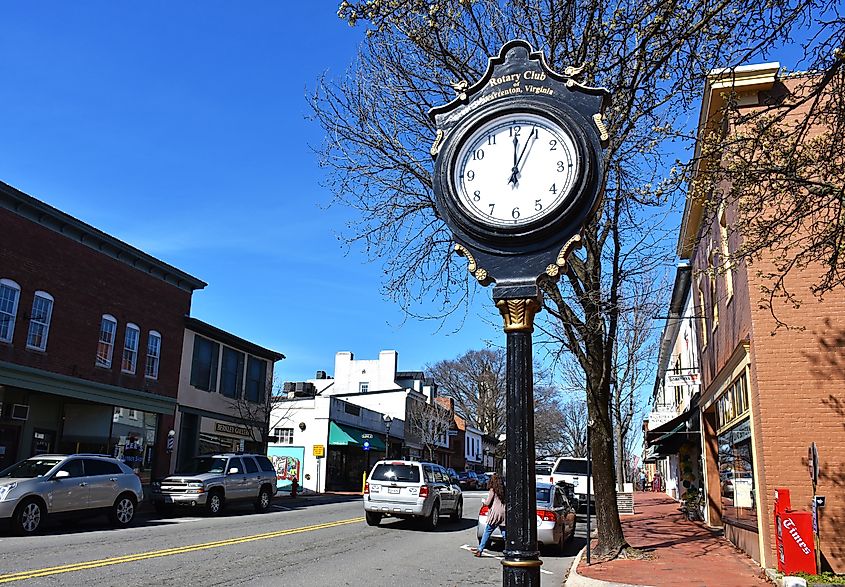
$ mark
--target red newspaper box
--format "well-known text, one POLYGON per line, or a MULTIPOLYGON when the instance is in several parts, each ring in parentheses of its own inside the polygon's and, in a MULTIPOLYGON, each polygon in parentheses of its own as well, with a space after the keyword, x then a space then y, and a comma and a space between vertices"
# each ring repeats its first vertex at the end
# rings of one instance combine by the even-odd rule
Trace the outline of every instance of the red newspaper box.
POLYGON ((810 574, 816 574, 816 567, 812 518, 812 514, 808 512, 795 511, 791 509, 790 494, 788 489, 778 488, 775 491, 775 526, 778 557, 778 570, 788 575, 798 572, 804 572, 810 574))

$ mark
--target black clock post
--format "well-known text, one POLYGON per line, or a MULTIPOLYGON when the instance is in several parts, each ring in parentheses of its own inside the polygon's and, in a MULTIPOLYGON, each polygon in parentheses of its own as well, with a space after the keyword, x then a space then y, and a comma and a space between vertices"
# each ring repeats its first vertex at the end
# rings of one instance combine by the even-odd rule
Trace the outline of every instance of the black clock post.
POLYGON ((569 68, 562 75, 549 69, 541 52, 535 52, 526 41, 516 40, 506 43, 497 56, 490 58, 485 75, 470 86, 466 81, 455 85, 459 97, 449 103, 432 109, 429 114, 438 129, 431 153, 435 159, 434 188, 438 213, 453 233, 456 252, 468 259, 468 270, 484 286, 494 283, 493 299, 503 318, 507 344, 506 539, 503 578, 504 586, 540 586, 540 565, 536 524, 532 332, 535 314, 542 309, 541 283, 543 279, 557 280, 566 264, 567 255, 580 243, 580 231, 599 206, 602 183, 602 148, 608 137, 601 117, 610 96, 605 89, 582 86, 575 79, 580 70, 569 68))

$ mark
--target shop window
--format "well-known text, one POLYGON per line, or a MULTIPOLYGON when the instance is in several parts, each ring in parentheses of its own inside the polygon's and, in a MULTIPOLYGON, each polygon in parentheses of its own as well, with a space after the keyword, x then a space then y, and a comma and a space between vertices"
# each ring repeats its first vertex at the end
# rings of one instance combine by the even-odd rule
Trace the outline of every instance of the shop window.
POLYGON ((157 414, 124 407, 115 407, 115 413, 125 417, 117 417, 111 427, 110 451, 113 455, 136 472, 144 483, 149 483, 151 478, 151 470, 158 430, 157 425, 157 414))
POLYGON ((212 392, 217 390, 217 369, 219 349, 219 344, 199 336, 194 336, 194 343, 190 384, 195 388, 212 392))
POLYGON ((96 363, 97 367, 110 368, 112 363, 114 345, 117 327, 117 321, 115 317, 108 314, 102 316, 97 350, 96 363))
POLYGON ((44 351, 46 349, 51 319, 54 299, 50 294, 42 291, 37 291, 34 296, 27 340, 27 348, 44 351))
POLYGON ((294 432, 293 428, 275 428, 274 432, 274 436, 276 436, 277 440, 276 442, 280 444, 293 444, 293 436, 294 432))
POLYGON ((223 347, 221 370, 221 392, 224 396, 235 399, 240 398, 242 394, 243 384, 244 358, 244 354, 227 347, 223 347))
POLYGON ((139 326, 129 323, 126 327, 123 352, 121 366, 121 371, 130 374, 134 374, 136 370, 140 332, 139 326))
POLYGON ((247 363, 247 372, 245 392, 245 396, 246 400, 256 403, 263 403, 265 395, 266 373, 267 366, 266 361, 250 356, 247 363))
POLYGON ((151 379, 157 379, 158 377, 161 351, 161 335, 156 331, 151 331, 148 333, 147 356, 145 370, 145 377, 151 379))
POLYGON ((12 342, 16 317, 20 295, 20 287, 14 281, 7 279, 0 279, 0 342, 12 342))
POLYGON ((719 451, 718 455, 722 509, 722 517, 725 522, 741 526, 753 531, 757 531, 756 492, 754 485, 750 419, 746 418, 740 423, 718 435, 719 451))

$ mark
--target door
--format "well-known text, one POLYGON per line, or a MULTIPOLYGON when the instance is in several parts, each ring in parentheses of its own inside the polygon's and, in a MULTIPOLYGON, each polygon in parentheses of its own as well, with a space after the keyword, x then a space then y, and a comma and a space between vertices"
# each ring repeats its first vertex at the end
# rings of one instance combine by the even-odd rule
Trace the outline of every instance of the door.
POLYGON ((48 508, 51 513, 66 512, 88 509, 89 490, 88 483, 84 473, 83 463, 82 459, 71 459, 64 464, 50 480, 51 488, 48 495, 48 508), (62 471, 67 471, 68 477, 59 477, 55 476, 62 471))
POLYGON ((120 468, 117 464, 97 459, 83 459, 85 475, 89 490, 89 508, 107 508, 112 506, 117 496, 119 475, 123 474, 120 468))
POLYGON ((53 452, 55 443, 55 431, 41 430, 37 429, 33 431, 33 437, 31 451, 31 455, 35 456, 43 454, 47 454, 53 452))
POLYGON ((230 458, 226 468, 226 474, 224 479, 226 499, 231 500, 238 500, 248 497, 245 487, 246 481, 245 469, 241 458, 230 458), (238 469, 237 473, 231 474, 228 472, 234 468, 238 469))
POLYGON ((260 488, 262 477, 260 470, 253 457, 248 456, 240 457, 244 464, 245 470, 244 497, 257 497, 260 488))
POLYGON ((455 493, 451 485, 447 472, 440 466, 434 465, 434 477, 440 492, 441 498, 441 509, 453 512, 457 502, 455 493))
POLYGON ((2 424, 0 427, 0 470, 4 469, 16 463, 18 451, 20 432, 20 427, 15 425, 2 424))

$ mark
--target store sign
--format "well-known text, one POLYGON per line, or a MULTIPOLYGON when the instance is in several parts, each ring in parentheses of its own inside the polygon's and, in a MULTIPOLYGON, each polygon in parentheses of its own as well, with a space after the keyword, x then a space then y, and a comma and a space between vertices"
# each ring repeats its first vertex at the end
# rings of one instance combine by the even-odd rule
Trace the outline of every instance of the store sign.
POLYGON ((689 374, 671 374, 666 377, 666 386, 671 387, 691 386, 699 384, 699 373, 691 373, 689 374))
POLYGON ((677 412, 662 410, 660 411, 655 411, 651 412, 648 418, 648 429, 652 430, 670 421, 677 416, 677 412))
POLYGON ((219 422, 215 424, 215 430, 222 433, 241 436, 249 436, 249 429, 245 427, 237 426, 232 424, 222 423, 219 422))

